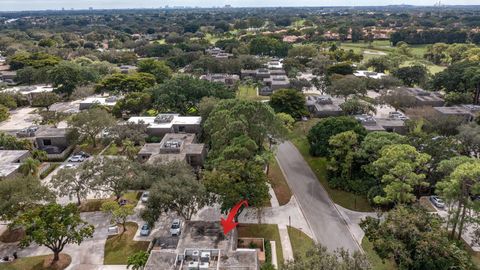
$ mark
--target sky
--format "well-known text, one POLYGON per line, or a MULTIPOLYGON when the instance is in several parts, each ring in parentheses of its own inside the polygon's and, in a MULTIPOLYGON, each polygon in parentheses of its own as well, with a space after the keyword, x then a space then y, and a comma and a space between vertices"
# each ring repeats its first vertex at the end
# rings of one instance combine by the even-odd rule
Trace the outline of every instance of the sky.
MULTIPOLYGON (((179 6, 202 7, 222 6, 229 4, 235 7, 248 7, 271 6, 275 7, 282 6, 358 6, 393 5, 405 4, 416 5, 434 5, 439 0, 344 0, 340 2, 328 0, 264 0, 260 1, 256 0, 135 0, 137 1, 129 0, 0 0, 0 11, 36 10, 55 9, 87 9, 91 7, 98 9, 147 8, 157 8, 167 6, 179 6)), ((480 0, 443 0, 441 4, 454 5, 480 5, 480 0)))

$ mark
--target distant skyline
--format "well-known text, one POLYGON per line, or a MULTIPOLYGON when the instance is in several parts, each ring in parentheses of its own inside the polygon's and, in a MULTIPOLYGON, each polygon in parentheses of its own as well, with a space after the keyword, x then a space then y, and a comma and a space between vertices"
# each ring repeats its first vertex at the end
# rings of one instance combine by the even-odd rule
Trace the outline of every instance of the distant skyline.
MULTIPOLYGON (((136 1, 128 0, 31 0, 0 0, 0 11, 44 10, 49 9, 59 10, 63 8, 68 9, 87 9, 91 7, 95 9, 115 9, 138 8, 156 8, 168 6, 211 7, 216 6, 216 7, 228 5, 235 7, 252 7, 305 6, 373 6, 398 5, 405 4, 409 5, 428 6, 434 5, 439 0, 386 0, 382 1, 376 0, 347 0, 339 2, 326 0, 300 0, 296 1, 286 0, 265 0, 261 1, 255 0, 193 0, 138 0, 136 1)), ((470 0, 444 0, 441 4, 448 5, 480 5, 480 0, 468 1, 470 0)))

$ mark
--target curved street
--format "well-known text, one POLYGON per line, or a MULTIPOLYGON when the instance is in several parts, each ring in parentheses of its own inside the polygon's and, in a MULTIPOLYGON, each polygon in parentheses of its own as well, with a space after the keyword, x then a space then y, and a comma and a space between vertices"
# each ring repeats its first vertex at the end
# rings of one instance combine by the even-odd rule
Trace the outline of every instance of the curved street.
POLYGON ((290 187, 315 237, 315 241, 325 246, 330 250, 334 250, 338 248, 343 248, 350 251, 356 251, 361 249, 359 245, 352 235, 352 233, 347 225, 347 221, 342 216, 319 181, 316 176, 297 149, 291 142, 287 141, 279 145, 276 157, 290 187))

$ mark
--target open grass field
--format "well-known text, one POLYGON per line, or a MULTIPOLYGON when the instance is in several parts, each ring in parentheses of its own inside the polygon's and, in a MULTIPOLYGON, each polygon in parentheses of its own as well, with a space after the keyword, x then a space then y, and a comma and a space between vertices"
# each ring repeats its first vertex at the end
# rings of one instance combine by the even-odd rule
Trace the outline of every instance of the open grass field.
POLYGON ((310 249, 315 245, 314 241, 307 235, 301 231, 297 229, 292 227, 288 227, 288 232, 290 239, 290 240, 294 254, 294 258, 297 259, 301 257, 305 256, 306 252, 310 249))
POLYGON ((127 258, 137 252, 142 251, 146 251, 149 245, 149 241, 134 241, 133 238, 138 228, 137 224, 133 222, 127 222, 126 226, 127 230, 122 234, 111 236, 108 237, 105 244, 105 251, 104 264, 108 264, 119 265, 127 264, 127 258))
POLYGON ((323 157, 314 157, 309 154, 309 145, 306 136, 311 127, 321 120, 315 118, 308 121, 298 122, 296 124, 291 140, 300 152, 312 170, 316 175, 318 179, 329 195, 333 202, 340 205, 345 208, 357 211, 362 211, 364 212, 373 210, 369 204, 365 196, 359 195, 344 191, 330 188, 327 179, 327 160, 323 157))
POLYGON ((271 224, 239 224, 237 228, 238 230, 238 237, 244 237, 263 238, 270 241, 275 241, 276 245, 277 261, 278 259, 279 264, 283 262, 283 254, 278 226, 271 224))

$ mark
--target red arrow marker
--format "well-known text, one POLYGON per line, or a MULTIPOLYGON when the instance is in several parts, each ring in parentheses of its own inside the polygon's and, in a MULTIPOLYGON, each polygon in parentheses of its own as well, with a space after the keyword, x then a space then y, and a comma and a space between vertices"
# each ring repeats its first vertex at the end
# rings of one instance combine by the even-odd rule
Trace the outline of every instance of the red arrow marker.
POLYGON ((232 230, 238 225, 238 223, 234 221, 234 219, 240 208, 244 203, 246 207, 248 207, 248 203, 247 200, 243 200, 238 203, 231 209, 227 217, 227 219, 221 218, 221 224, 223 228, 223 231, 225 235, 229 233, 232 230))

